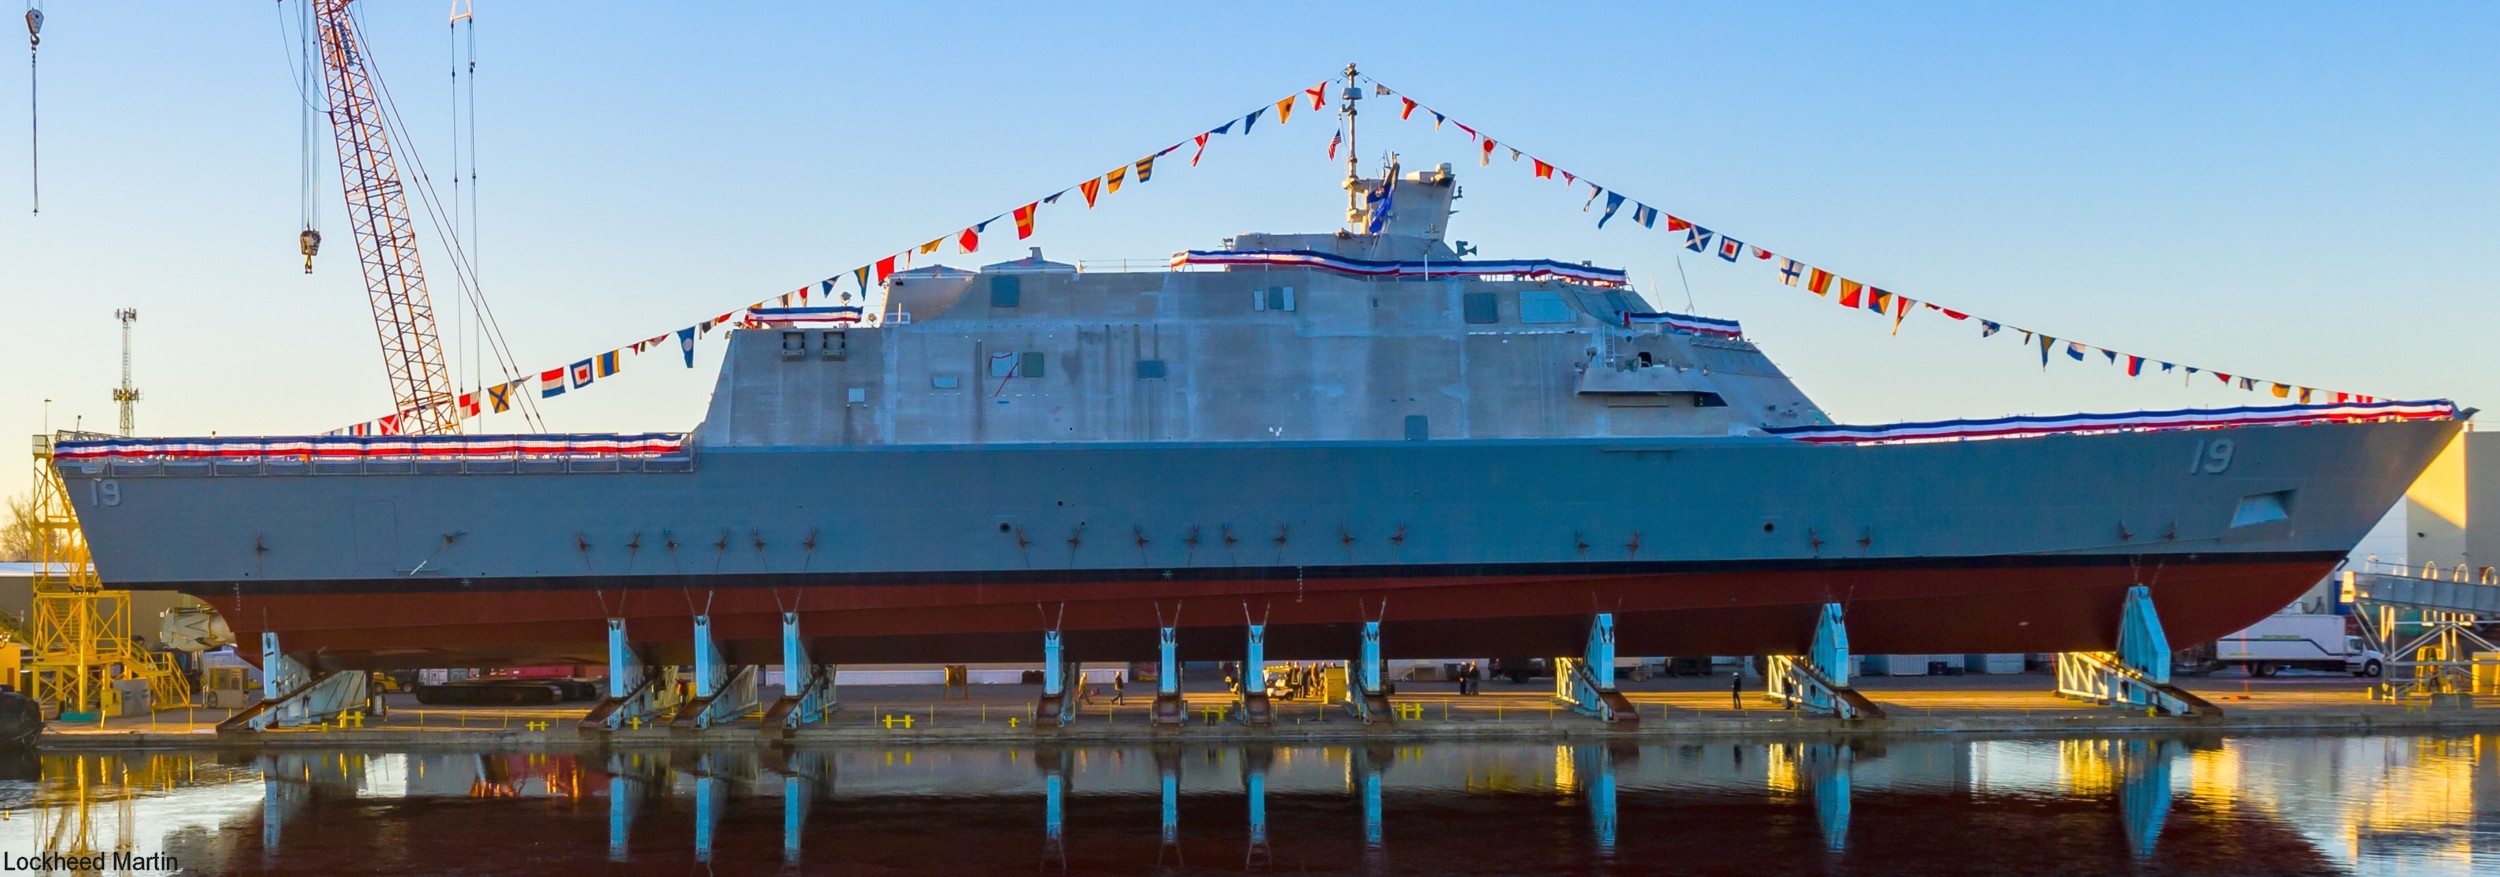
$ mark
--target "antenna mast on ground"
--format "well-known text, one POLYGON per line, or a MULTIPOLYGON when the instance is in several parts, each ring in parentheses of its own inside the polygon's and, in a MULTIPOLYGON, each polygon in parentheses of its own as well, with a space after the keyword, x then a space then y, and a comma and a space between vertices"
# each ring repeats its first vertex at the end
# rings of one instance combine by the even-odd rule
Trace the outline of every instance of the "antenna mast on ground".
POLYGON ((133 307, 116 310, 115 315, 121 326, 121 383, 112 393, 112 397, 119 407, 119 433, 126 437, 134 435, 135 404, 140 398, 140 391, 133 385, 132 362, 132 326, 137 318, 137 312, 133 307))

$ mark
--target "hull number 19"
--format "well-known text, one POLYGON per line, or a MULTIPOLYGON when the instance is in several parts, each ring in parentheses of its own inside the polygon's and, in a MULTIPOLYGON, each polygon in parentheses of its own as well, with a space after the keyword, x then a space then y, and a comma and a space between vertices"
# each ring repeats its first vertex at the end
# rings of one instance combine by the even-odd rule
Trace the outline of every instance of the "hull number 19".
POLYGON ((2220 474, 2228 470, 2234 456, 2235 444, 2232 439, 2218 439, 2200 440, 2191 459, 2189 474, 2220 474))

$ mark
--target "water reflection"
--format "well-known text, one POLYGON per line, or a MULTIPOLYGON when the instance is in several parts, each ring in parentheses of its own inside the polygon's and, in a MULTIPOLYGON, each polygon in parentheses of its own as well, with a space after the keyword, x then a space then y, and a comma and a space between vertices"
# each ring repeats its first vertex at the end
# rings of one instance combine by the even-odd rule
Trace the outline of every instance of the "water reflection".
POLYGON ((708 866, 713 873, 878 870, 952 872, 1033 866, 1052 872, 1606 873, 1656 870, 1819 873, 1969 870, 2084 873, 2480 873, 2500 860, 2500 737, 2146 737, 1992 741, 1206 746, 484 753, 47 756, 0 787, 0 853, 168 853, 196 873, 542 873, 569 868, 708 866))

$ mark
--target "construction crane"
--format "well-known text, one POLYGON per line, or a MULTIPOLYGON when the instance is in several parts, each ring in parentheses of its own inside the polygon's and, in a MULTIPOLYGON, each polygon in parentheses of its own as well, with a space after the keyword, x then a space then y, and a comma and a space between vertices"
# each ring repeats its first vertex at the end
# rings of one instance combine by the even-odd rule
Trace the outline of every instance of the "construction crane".
POLYGON ((418 435, 448 434, 458 431, 459 419, 453 404, 455 395, 417 248, 407 196, 387 128, 387 111, 368 63, 366 48, 348 11, 353 0, 308 0, 317 33, 343 192, 402 433, 418 435))

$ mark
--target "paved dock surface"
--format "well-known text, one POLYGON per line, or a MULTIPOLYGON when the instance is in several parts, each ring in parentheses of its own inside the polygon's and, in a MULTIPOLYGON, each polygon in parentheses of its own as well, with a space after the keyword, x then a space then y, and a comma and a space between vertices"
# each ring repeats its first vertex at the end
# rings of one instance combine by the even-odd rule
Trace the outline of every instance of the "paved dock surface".
MULTIPOLYGON (((1621 683, 1641 717, 1638 729, 1616 728, 1576 714, 1553 701, 1551 680, 1487 680, 1480 695, 1460 695, 1454 682, 1403 683, 1390 700, 1407 713, 1386 727, 1364 726, 1338 705, 1301 700, 1277 701, 1273 729, 1250 729, 1228 719, 1232 696, 1211 683, 1184 686, 1191 722, 1180 729, 1156 729, 1149 720, 1153 686, 1132 684, 1123 699, 1102 686, 1066 729, 1036 732, 1031 722, 1037 686, 977 685, 950 698, 940 686, 853 686, 842 690, 838 714, 797 733, 798 744, 874 743, 883 740, 986 742, 1029 741, 1041 735, 1086 742, 1191 738, 1390 736, 1413 739, 1636 735, 1781 737, 1879 734, 2125 732, 2176 730, 2341 730, 2500 727, 2500 696, 2471 697, 2472 708, 2433 708, 2425 701, 2390 702, 2369 698, 2375 681, 2323 675, 2251 679, 2235 675, 2183 679, 2183 686, 2224 709, 2221 719, 2158 717, 2059 698, 2046 674, 1865 678, 1857 686, 1888 713, 1884 720, 1845 722, 1784 709, 1762 696, 1759 678, 1745 678, 1742 697, 1731 697, 1729 676, 1669 678, 1621 683)), ((416 746, 498 740, 535 745, 597 745, 576 727, 590 703, 534 707, 423 707, 407 694, 392 694, 388 715, 367 717, 360 726, 292 729, 221 741, 214 730, 231 710, 181 709, 78 725, 54 724, 44 735, 47 748, 117 748, 212 745, 313 746, 416 746)), ((767 742, 751 718, 694 736, 657 726, 608 734, 611 745, 762 745, 767 742)))

